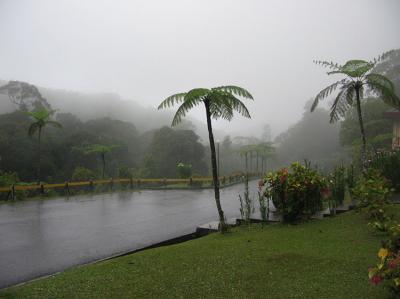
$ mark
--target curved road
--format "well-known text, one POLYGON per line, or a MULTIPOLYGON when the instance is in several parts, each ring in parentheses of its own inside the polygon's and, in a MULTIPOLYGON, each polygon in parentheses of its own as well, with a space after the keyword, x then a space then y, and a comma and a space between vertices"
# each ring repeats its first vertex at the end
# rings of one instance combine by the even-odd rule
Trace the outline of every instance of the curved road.
MULTIPOLYGON (((194 232, 197 226, 218 219, 212 190, 181 190, 155 191, 148 190, 139 192, 123 192, 107 194, 78 196, 45 200, 0 204, 0 288, 4 287, 63 270, 72 266, 90 262, 114 255, 142 248, 166 240, 194 232)), ((222 205, 227 218, 240 216, 238 194, 243 192, 243 184, 221 189, 222 205)), ((256 185, 254 181, 250 185, 251 192, 256 191, 256 185)))

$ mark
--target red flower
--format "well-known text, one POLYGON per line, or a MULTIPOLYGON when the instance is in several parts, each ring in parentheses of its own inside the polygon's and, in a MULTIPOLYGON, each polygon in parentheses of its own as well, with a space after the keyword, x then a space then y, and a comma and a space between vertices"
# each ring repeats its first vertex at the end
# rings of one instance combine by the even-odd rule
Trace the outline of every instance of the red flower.
POLYGON ((399 259, 397 258, 395 259, 390 261, 388 265, 389 267, 389 268, 393 269, 397 267, 399 263, 399 259))
POLYGON ((280 181, 282 185, 286 180, 286 175, 282 175, 281 177, 280 175, 280 181))
POLYGON ((382 281, 380 280, 382 280, 380 276, 376 275, 372 277, 370 281, 371 281, 372 284, 377 285, 382 281))

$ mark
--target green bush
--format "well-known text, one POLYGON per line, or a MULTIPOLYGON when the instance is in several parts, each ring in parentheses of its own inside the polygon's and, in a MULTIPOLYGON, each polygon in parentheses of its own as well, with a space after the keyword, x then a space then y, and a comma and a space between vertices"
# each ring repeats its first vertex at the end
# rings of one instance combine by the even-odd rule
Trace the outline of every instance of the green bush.
POLYGON ((370 163, 370 167, 375 169, 382 173, 386 178, 390 180, 392 187, 398 192, 400 192, 400 154, 399 150, 394 152, 379 152, 374 154, 371 159, 370 163))
POLYGON ((358 201, 358 205, 359 209, 367 212, 369 217, 374 220, 380 221, 384 221, 386 217, 385 211, 385 207, 387 203, 388 198, 391 193, 389 181, 384 177, 375 169, 370 169, 366 174, 360 177, 355 186, 352 190, 353 198, 358 201))
POLYGON ((4 172, 0 170, 0 186, 3 187, 8 187, 19 182, 19 178, 17 173, 15 172, 4 172))
POLYGON ((96 174, 92 170, 82 167, 76 167, 72 175, 72 180, 75 181, 83 181, 92 180, 97 178, 96 174))
POLYGON ((133 177, 133 173, 132 169, 131 169, 127 167, 120 167, 119 170, 119 178, 127 178, 129 179, 133 177))
POLYGON ((339 205, 343 203, 345 195, 346 182, 345 169, 343 166, 336 166, 333 171, 329 176, 329 187, 331 191, 332 200, 337 204, 339 205))
POLYGON ((185 164, 181 162, 177 164, 177 172, 180 178, 190 178, 192 174, 192 165, 190 164, 185 164))
POLYGON ((326 188, 326 183, 324 178, 316 170, 312 169, 308 166, 304 166, 299 163, 293 163, 290 167, 290 171, 285 168, 273 173, 269 173, 265 179, 267 186, 265 193, 266 196, 271 198, 278 212, 282 214, 283 220, 286 222, 295 222, 305 216, 310 216, 322 209, 322 200, 321 191, 326 188))

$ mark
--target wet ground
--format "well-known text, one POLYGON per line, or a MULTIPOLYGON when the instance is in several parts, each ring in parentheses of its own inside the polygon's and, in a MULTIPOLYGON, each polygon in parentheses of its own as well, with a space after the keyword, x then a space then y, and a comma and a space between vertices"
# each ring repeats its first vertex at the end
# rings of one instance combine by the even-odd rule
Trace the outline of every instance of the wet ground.
MULTIPOLYGON (((185 190, 151 191, 123 192, 107 194, 76 196, 68 198, 20 202, 0 205, 0 288, 63 270, 72 266, 90 262, 114 255, 142 248, 166 240, 194 232, 197 226, 218 219, 213 190, 185 190)), ((240 217, 238 195, 243 192, 243 184, 221 189, 222 206, 227 218, 240 217)), ((250 184, 251 193, 256 192, 256 182, 250 184)))

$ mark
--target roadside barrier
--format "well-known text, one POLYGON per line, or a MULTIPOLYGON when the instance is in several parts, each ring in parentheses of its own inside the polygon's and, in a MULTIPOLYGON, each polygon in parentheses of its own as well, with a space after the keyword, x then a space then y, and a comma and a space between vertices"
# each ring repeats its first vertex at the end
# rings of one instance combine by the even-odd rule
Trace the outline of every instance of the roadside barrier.
MULTIPOLYGON (((46 190, 58 189, 63 190, 69 195, 72 189, 82 187, 88 187, 89 190, 94 190, 95 186, 106 185, 111 190, 115 189, 115 184, 123 185, 132 189, 145 189, 151 187, 167 187, 172 185, 183 184, 189 187, 200 187, 207 183, 212 186, 213 181, 213 177, 206 177, 196 178, 191 177, 191 178, 182 179, 172 178, 160 178, 156 179, 146 178, 138 178, 106 179, 83 181, 67 181, 63 183, 55 183, 49 184, 45 183, 21 184, 22 185, 15 184, 8 187, 0 187, 0 193, 7 193, 7 198, 15 199, 17 191, 33 191, 38 190, 40 194, 45 194, 46 190)), ((243 173, 235 173, 231 175, 219 177, 219 183, 221 187, 232 184, 242 182, 245 174, 243 173)), ((261 174, 249 173, 249 177, 259 177, 261 174)))

